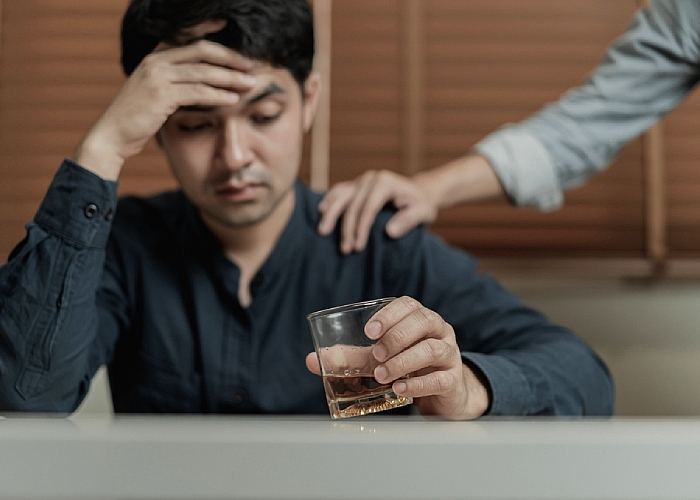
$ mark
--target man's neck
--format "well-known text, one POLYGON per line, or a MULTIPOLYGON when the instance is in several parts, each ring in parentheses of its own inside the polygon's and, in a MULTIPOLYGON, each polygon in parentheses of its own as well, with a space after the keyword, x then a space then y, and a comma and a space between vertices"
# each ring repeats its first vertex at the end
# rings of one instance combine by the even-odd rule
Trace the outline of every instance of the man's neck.
POLYGON ((221 243, 224 254, 239 267, 241 275, 239 285, 239 300, 244 307, 248 306, 252 299, 250 292, 250 282, 271 253, 292 216, 295 204, 295 195, 293 187, 266 218, 257 223, 249 225, 236 227, 227 226, 219 221, 203 216, 203 221, 221 243))

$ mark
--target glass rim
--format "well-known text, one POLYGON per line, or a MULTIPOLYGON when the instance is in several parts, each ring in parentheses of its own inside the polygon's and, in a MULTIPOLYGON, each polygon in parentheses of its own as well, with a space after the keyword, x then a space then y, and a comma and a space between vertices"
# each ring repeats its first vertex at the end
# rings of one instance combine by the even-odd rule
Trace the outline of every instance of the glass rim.
POLYGON ((310 321, 318 317, 327 316, 338 313, 358 310, 376 305, 390 302, 396 299, 396 297, 383 297, 354 303, 341 305, 313 312, 307 315, 307 320, 310 321))

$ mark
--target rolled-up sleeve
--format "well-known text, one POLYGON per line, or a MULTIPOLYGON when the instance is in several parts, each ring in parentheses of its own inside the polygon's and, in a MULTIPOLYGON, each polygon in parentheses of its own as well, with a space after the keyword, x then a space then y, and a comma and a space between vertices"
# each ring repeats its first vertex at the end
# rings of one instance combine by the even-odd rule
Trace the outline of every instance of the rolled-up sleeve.
POLYGON ((671 0, 653 2, 651 9, 639 10, 627 32, 614 42, 597 68, 581 86, 568 92, 557 102, 547 106, 524 122, 506 125, 475 145, 474 150, 489 160, 513 203, 548 210, 558 208, 563 202, 563 190, 580 184, 607 166, 624 145, 644 131, 683 99, 700 78, 700 4, 696 2, 671 0))

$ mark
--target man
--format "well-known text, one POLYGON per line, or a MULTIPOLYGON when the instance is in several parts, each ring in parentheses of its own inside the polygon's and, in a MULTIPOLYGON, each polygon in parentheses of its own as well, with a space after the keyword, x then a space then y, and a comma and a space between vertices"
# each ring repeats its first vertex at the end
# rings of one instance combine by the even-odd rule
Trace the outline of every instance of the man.
POLYGON ((379 340, 373 351, 380 364, 373 373, 379 382, 390 383, 399 395, 412 396, 421 413, 456 419, 474 418, 486 414, 611 414, 613 401, 612 383, 604 365, 581 340, 520 303, 488 277, 477 275, 474 261, 419 229, 394 242, 383 237, 381 226, 391 214, 383 212, 365 251, 346 257, 337 252, 338 237, 317 235, 319 197, 297 181, 303 134, 310 127, 321 84, 313 71, 313 19, 306 0, 133 0, 125 15, 122 29, 123 67, 130 76, 117 97, 88 133, 72 158, 61 166, 22 244, 13 252, 0 274, 0 406, 3 410, 71 412, 79 405, 97 368, 107 363, 115 412, 324 413, 328 411, 305 315, 315 310, 381 296, 401 296, 383 309, 366 326, 366 335, 379 340), (146 199, 129 198, 116 203, 116 181, 124 161, 138 153, 155 134, 182 189, 146 199))
POLYGON ((639 11, 628 30, 612 44, 602 62, 584 84, 564 94, 561 99, 519 124, 504 126, 475 145, 472 152, 436 168, 420 172, 410 179, 389 171, 365 173, 356 180, 334 185, 320 205, 323 216, 319 229, 322 234, 329 234, 342 214, 341 250, 346 253, 362 249, 375 216, 388 201, 401 210, 386 224, 387 235, 399 237, 421 222, 433 222, 439 208, 500 197, 516 205, 536 207, 543 210, 552 210, 562 206, 564 189, 579 185, 608 165, 621 148, 681 102, 700 79, 700 2, 693 0, 655 0, 650 7, 639 11))

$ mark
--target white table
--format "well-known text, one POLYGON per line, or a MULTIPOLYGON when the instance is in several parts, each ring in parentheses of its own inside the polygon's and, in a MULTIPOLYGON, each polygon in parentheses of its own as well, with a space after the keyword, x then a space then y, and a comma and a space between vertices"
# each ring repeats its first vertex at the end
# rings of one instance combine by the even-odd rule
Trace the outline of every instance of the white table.
POLYGON ((621 499, 647 500, 700 499, 700 420, 534 420, 526 419, 468 422, 370 417, 333 421, 328 418, 238 417, 169 417, 119 418, 115 420, 80 418, 69 420, 32 418, 0 420, 0 499, 308 499, 431 499, 532 499, 574 500, 621 499))

